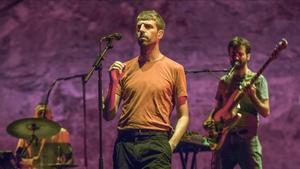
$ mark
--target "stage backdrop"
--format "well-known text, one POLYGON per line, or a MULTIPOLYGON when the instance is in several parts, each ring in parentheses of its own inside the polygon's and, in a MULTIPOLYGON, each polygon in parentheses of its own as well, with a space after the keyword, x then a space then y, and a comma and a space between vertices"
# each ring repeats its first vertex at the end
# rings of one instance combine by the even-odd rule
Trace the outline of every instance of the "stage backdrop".
MULTIPOLYGON (((252 43, 251 69, 258 70, 267 59, 278 41, 284 37, 289 41, 289 47, 281 53, 279 58, 273 61, 264 73, 269 83, 271 114, 267 119, 261 118, 259 132, 263 148, 263 162, 266 169, 294 169, 299 166, 300 114, 299 76, 300 68, 299 54, 300 50, 299 36, 300 28, 300 3, 296 0, 256 0, 252 1, 218 0, 200 0, 196 1, 188 0, 155 0, 151 1, 123 0, 102 1, 58 0, 1 0, 0 5, 0 116, 0 150, 7 150, 14 151, 17 140, 6 132, 7 125, 16 120, 32 116, 35 105, 42 101, 52 82, 58 78, 87 73, 93 64, 99 52, 99 41, 101 37, 119 31, 123 36, 122 40, 113 42, 114 48, 110 50, 103 63, 103 93, 106 94, 108 79, 107 68, 116 60, 125 61, 138 54, 138 47, 135 35, 135 18, 138 12, 145 9, 155 9, 166 19, 166 28, 164 38, 161 43, 161 51, 172 59, 184 65, 186 70, 224 69, 229 67, 226 49, 229 40, 234 36, 239 35, 248 38, 252 43)), ((76 164, 82 168, 84 159, 83 138, 83 106, 81 78, 76 78, 71 80, 59 82, 53 89, 49 101, 49 105, 53 110, 56 121, 70 131, 76 164)), ((191 119, 189 129, 204 134, 201 124, 213 107, 218 79, 223 73, 187 73, 190 114, 191 119)), ((96 169, 98 165, 99 132, 97 102, 97 73, 94 73, 86 85, 87 117, 87 145, 89 168, 96 169)), ((103 122, 103 143, 104 169, 111 168, 113 146, 116 135, 116 129, 117 119, 110 122, 103 122)), ((197 167, 201 169, 208 169, 210 165, 211 152, 202 152, 197 155, 197 167)), ((177 169, 181 168, 179 154, 174 154, 172 168, 177 169)), ((176 116, 171 116, 174 124, 176 116)))

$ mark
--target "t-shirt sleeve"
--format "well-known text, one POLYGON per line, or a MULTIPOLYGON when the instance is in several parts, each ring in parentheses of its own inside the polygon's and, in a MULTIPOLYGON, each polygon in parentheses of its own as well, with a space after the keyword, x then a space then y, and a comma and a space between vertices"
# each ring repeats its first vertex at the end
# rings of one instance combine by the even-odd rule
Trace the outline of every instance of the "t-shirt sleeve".
POLYGON ((187 89, 186 78, 184 68, 181 64, 177 69, 176 76, 175 84, 176 92, 176 96, 178 97, 183 96, 187 96, 187 89))
POLYGON ((255 85, 257 89, 257 94, 258 98, 264 100, 269 99, 268 85, 267 81, 264 76, 261 75, 259 78, 258 83, 255 83, 255 85))

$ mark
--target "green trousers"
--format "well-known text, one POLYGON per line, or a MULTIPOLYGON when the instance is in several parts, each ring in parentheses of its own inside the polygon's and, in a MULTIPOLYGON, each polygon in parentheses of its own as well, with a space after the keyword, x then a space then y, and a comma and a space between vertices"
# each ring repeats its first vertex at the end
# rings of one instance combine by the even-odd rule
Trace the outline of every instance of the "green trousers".
POLYGON ((212 164, 212 168, 215 169, 233 169, 235 165, 239 165, 241 169, 262 169, 262 150, 260 142, 258 138, 258 136, 250 136, 250 137, 246 135, 234 133, 229 133, 223 145, 220 150, 216 151, 213 156, 212 164))

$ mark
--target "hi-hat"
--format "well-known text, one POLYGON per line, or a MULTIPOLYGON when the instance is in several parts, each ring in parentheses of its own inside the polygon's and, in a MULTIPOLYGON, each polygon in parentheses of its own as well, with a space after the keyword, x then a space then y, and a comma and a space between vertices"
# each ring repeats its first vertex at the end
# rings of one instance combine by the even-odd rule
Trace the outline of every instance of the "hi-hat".
POLYGON ((31 139, 32 137, 43 138, 48 138, 58 133, 59 132, 61 127, 58 123, 42 118, 24 118, 26 119, 21 119, 13 122, 8 125, 7 128, 7 132, 11 135, 18 138, 31 139))

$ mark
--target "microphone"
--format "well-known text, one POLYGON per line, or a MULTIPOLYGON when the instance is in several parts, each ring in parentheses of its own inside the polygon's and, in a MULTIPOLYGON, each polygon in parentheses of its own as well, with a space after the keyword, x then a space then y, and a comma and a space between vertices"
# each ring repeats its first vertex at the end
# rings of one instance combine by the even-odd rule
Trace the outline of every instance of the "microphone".
POLYGON ((231 77, 236 70, 237 67, 240 66, 241 63, 238 61, 236 61, 232 63, 232 66, 228 71, 225 76, 226 79, 232 78, 231 77))
POLYGON ((234 67, 240 66, 241 63, 238 61, 231 61, 230 65, 231 63, 231 68, 234 67))
POLYGON ((110 41, 115 39, 116 40, 120 40, 122 38, 122 34, 117 32, 118 33, 114 33, 107 36, 101 38, 101 41, 107 40, 105 41, 110 41))
POLYGON ((233 65, 233 67, 240 66, 241 63, 239 61, 235 61, 233 65))

